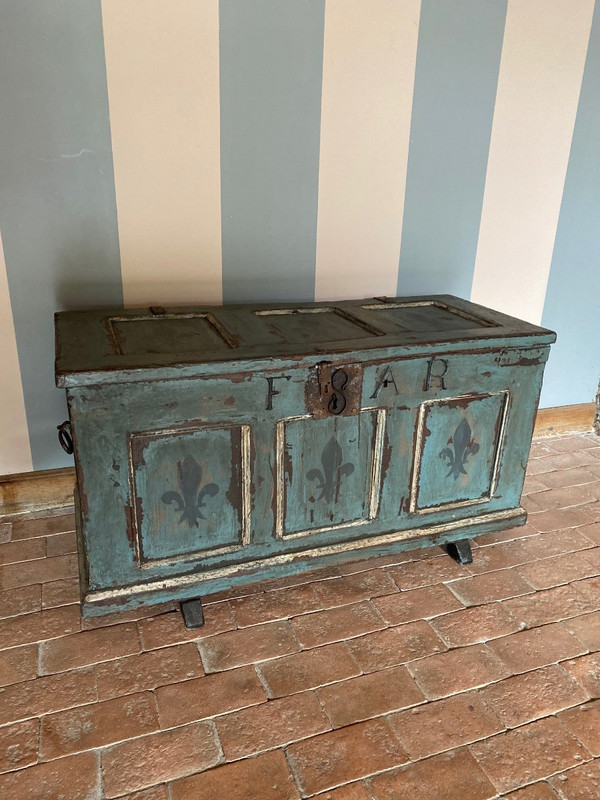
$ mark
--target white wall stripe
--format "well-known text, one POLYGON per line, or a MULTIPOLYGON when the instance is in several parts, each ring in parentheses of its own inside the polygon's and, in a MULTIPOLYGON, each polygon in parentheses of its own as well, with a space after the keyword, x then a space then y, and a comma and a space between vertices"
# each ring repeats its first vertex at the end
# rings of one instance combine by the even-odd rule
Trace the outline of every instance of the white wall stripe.
POLYGON ((471 299, 537 324, 541 321, 552 254, 594 7, 592 0, 509 0, 499 78, 471 299))
POLYGON ((316 300, 396 294, 399 252, 401 236, 420 7, 420 0, 327 0, 325 22, 316 273, 316 300))
POLYGON ((103 20, 124 298, 125 304, 221 302, 221 234, 218 0, 102 0, 103 20))
POLYGON ((2 401, 0 405, 0 429, 3 433, 0 437, 0 475, 30 471, 32 467, 32 460, 24 401, 13 320, 2 241, 0 236, 0 341, 2 345, 2 357, 0 361, 0 386, 2 386, 2 401))

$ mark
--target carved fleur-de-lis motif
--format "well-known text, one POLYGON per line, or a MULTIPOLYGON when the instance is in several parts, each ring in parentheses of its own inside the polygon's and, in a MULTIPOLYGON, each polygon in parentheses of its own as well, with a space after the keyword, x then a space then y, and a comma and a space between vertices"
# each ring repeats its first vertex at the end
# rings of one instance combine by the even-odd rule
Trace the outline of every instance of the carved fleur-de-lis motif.
POLYGON ((338 498, 342 477, 350 476, 354 471, 354 464, 348 463, 342 464, 343 457, 341 447, 334 437, 331 437, 322 451, 321 462, 323 469, 312 469, 307 472, 306 476, 309 481, 318 480, 317 488, 321 493, 316 499, 325 501, 329 503, 338 498))
POLYGON ((453 449, 449 447, 444 448, 439 454, 441 459, 446 460, 450 467, 447 477, 453 476, 454 480, 458 478, 460 474, 467 474, 465 467, 469 456, 477 454, 479 450, 479 444, 472 439, 472 429, 464 417, 454 432, 453 436, 449 439, 448 443, 453 449))
POLYGON ((199 491, 202 480, 202 470, 200 466, 192 456, 186 455, 182 462, 177 463, 178 482, 181 492, 167 491, 161 497, 162 502, 168 505, 175 502, 177 511, 183 512, 178 520, 179 524, 186 522, 189 527, 198 527, 198 519, 206 519, 201 509, 205 507, 204 499, 208 496, 215 496, 220 488, 214 483, 207 484, 199 491))

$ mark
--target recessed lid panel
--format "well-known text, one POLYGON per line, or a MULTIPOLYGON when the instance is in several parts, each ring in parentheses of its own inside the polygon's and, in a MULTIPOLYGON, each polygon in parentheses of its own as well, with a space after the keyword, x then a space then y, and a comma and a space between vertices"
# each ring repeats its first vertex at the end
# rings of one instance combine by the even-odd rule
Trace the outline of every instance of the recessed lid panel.
POLYGON ((405 330, 418 331, 455 331, 494 326, 494 324, 475 315, 449 306, 439 301, 424 301, 418 302, 370 304, 362 307, 396 324, 405 330))
POLYGON ((155 316, 147 315, 137 316, 109 317, 106 321, 115 351, 118 355, 197 353, 200 358, 207 351, 221 350, 224 354, 237 344, 229 334, 211 314, 204 314, 174 314, 155 316))
POLYGON ((384 333, 366 322, 339 308, 330 307, 268 309, 254 311, 254 315, 262 324, 262 337, 258 331, 257 342, 264 343, 271 341, 292 344, 315 343, 342 341, 380 336, 384 333))

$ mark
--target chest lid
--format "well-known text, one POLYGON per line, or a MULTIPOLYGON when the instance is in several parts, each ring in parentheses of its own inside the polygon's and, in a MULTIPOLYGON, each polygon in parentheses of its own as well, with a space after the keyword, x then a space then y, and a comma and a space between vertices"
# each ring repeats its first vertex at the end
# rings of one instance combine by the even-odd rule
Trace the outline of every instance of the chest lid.
POLYGON ((56 381, 58 386, 138 380, 148 376, 149 371, 168 378, 174 368, 184 366, 186 375, 213 372, 216 365, 230 363, 229 369, 244 369, 250 362, 292 359, 330 354, 378 350, 419 352, 476 340, 495 347, 507 340, 520 340, 521 346, 552 343, 556 338, 553 332, 450 295, 399 298, 376 298, 328 303, 278 304, 165 308, 159 307, 62 312, 56 314, 56 381))

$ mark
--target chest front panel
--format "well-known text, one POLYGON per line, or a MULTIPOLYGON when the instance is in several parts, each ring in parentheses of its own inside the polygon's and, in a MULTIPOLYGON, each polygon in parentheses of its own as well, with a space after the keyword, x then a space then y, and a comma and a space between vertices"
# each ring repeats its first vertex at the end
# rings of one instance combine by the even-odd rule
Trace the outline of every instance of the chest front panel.
POLYGON ((432 296, 264 306, 116 309, 57 314, 57 383, 67 388, 76 462, 79 505, 77 524, 85 615, 167 600, 188 598, 369 555, 465 538, 525 521, 520 498, 543 371, 554 333, 450 296, 432 296))
POLYGON ((440 524, 455 524, 518 507, 544 359, 517 366, 505 353, 454 353, 436 356, 324 363, 316 361, 224 376, 87 387, 69 391, 72 417, 75 421, 79 484, 89 584, 91 591, 192 575, 212 581, 269 560, 276 564, 303 555, 343 553, 392 533, 398 541, 409 540, 440 524), (353 378, 344 383, 339 370, 353 378))

